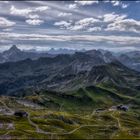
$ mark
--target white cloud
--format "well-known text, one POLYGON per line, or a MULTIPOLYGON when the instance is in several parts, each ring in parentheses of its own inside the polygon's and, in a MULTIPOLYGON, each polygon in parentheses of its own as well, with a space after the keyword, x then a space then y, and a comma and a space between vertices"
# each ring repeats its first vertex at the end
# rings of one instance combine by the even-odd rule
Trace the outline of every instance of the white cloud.
POLYGON ((41 11, 39 12, 45 11, 51 8, 47 6, 41 6, 36 8, 32 11, 41 11))
POLYGON ((122 8, 124 9, 128 7, 130 5, 128 4, 122 4, 122 8))
POLYGON ((69 21, 70 22, 65 21, 55 22, 54 25, 59 26, 60 26, 61 29, 62 27, 66 29, 74 31, 81 30, 86 30, 84 31, 89 30, 87 29, 91 27, 95 24, 93 23, 97 23, 101 21, 99 19, 91 18, 86 18, 73 22, 72 20, 71 22, 69 21))
POLYGON ((89 28, 88 31, 90 32, 97 31, 101 31, 101 27, 91 27, 93 28, 89 28))
POLYGON ((110 22, 117 21, 123 19, 127 17, 127 15, 123 15, 125 14, 121 15, 115 14, 114 11, 113 13, 105 14, 103 17, 104 22, 110 22))
POLYGON ((110 2, 114 5, 112 6, 119 6, 120 5, 120 1, 116 0, 114 0, 110 2))
POLYGON ((120 19, 122 20, 117 20, 112 23, 111 23, 107 26, 106 31, 125 31, 128 32, 126 31, 140 33, 140 21, 139 21, 132 19, 120 19))
POLYGON ((4 28, 14 26, 16 23, 9 20, 3 17, 0 17, 0 28, 4 28))
POLYGON ((69 9, 76 9, 77 7, 77 5, 75 4, 69 4, 68 8, 69 6, 69 9))
POLYGON ((82 25, 75 25, 68 28, 69 29, 75 31, 84 29, 84 26, 82 25))
POLYGON ((109 3, 111 1, 109 0, 106 0, 102 2, 106 3, 109 3))
POLYGON ((116 14, 114 12, 112 13, 106 14, 102 17, 103 19, 103 24, 104 22, 108 23, 107 28, 106 27, 105 31, 116 31, 131 32, 140 33, 140 21, 132 19, 127 18, 127 15, 123 14, 120 15, 116 14))
POLYGON ((100 22, 100 20, 99 19, 91 18, 86 18, 82 19, 78 21, 76 21, 74 25, 69 28, 71 30, 75 30, 73 31, 80 30, 83 29, 81 30, 85 29, 85 30, 89 27, 90 27, 95 23, 100 22))
POLYGON ((73 14, 71 13, 66 13, 62 12, 57 15, 60 17, 71 16, 73 14))
POLYGON ((38 19, 39 17, 39 15, 35 14, 30 14, 28 17, 31 19, 38 19))
POLYGON ((12 5, 10 9, 10 13, 14 15, 26 16, 27 15, 33 11, 29 8, 23 9, 18 9, 14 7, 16 6, 12 5))
POLYGON ((109 1, 111 2, 113 6, 119 6, 124 9, 128 7, 130 5, 128 4, 124 4, 122 1, 118 0, 112 0, 114 1, 109 1))
POLYGON ((27 23, 31 25, 39 25, 43 23, 44 23, 44 21, 39 19, 30 19, 26 20, 26 24, 27 23))
POLYGON ((88 1, 83 0, 79 1, 74 1, 80 5, 84 6, 85 5, 91 5, 95 3, 98 3, 98 0, 88 1))
POLYGON ((99 22, 99 19, 97 19, 90 17, 92 18, 85 18, 80 20, 75 23, 76 25, 80 25, 87 26, 93 23, 99 22))
POLYGON ((22 9, 16 8, 13 4, 10 9, 10 13, 13 15, 23 16, 27 16, 32 13, 37 12, 42 12, 47 10, 50 9, 48 6, 41 6, 34 8, 26 8, 22 9))
POLYGON ((55 22, 54 24, 55 26, 68 27, 72 24, 71 23, 64 21, 58 21, 60 22, 55 22))

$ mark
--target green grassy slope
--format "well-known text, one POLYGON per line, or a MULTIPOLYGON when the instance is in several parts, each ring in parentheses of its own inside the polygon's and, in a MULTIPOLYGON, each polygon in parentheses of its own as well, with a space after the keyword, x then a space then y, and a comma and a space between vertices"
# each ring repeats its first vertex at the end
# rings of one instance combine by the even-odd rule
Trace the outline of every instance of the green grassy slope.
MULTIPOLYGON (((127 112, 119 111, 109 111, 107 108, 105 111, 97 113, 96 113, 94 108, 92 112, 91 111, 87 111, 85 115, 84 112, 71 112, 63 110, 51 109, 44 107, 41 109, 37 109, 29 107, 22 105, 17 102, 18 98, 4 97, 0 97, 0 99, 1 107, 13 110, 21 109, 29 113, 30 115, 28 118, 24 117, 26 118, 17 117, 13 115, 4 115, 1 111, 0 114, 0 124, 6 125, 1 128, 0 130, 0 138, 6 138, 17 139, 15 138, 34 139, 45 138, 52 139, 98 139, 96 138, 105 139, 110 139, 114 138, 114 139, 118 138, 122 139, 123 138, 127 139, 134 138, 140 138, 140 113, 139 111, 135 109, 131 109, 127 112), (7 129, 7 125, 8 123, 12 123, 14 127, 12 128, 7 129), (36 131, 38 127, 39 131, 36 131)), ((101 99, 100 97, 96 96, 96 100, 101 99)), ((87 95, 90 96, 94 96, 90 93, 92 95, 87 95)))
POLYGON ((66 92, 57 92, 47 91, 35 92, 32 94, 27 95, 23 97, 17 97, 1 96, 0 99, 0 138, 3 139, 9 138, 14 139, 18 138, 29 139, 41 138, 42 139, 46 138, 51 139, 104 139, 123 139, 133 139, 140 138, 140 113, 139 109, 140 97, 138 93, 137 94, 132 90, 125 88, 121 91, 117 90, 117 86, 113 86, 109 89, 109 85, 105 84, 99 84, 95 86, 91 86, 74 91, 66 92), (120 104, 124 104, 130 106, 129 110, 127 112, 115 110, 110 110, 112 106, 120 104), (17 110, 23 110, 28 113, 28 117, 17 117, 13 115, 13 112, 17 110), (99 112, 95 111, 100 108, 105 110, 99 112))

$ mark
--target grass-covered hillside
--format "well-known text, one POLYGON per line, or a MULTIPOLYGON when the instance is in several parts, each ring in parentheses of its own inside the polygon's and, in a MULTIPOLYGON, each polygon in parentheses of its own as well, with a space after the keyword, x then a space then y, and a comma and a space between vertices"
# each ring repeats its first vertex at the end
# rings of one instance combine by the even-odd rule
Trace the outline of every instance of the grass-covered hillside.
POLYGON ((86 88, 82 88, 76 91, 64 93, 56 92, 45 91, 39 92, 35 92, 30 95, 22 97, 18 97, 0 96, 0 138, 3 139, 9 138, 10 139, 22 138, 25 139, 62 139, 106 139, 118 139, 116 138, 123 139, 140 138, 140 120, 139 101, 138 97, 136 98, 130 95, 124 95, 120 93, 115 92, 115 89, 104 89, 102 84, 97 86, 91 86, 86 88), (122 110, 116 109, 116 106, 122 104, 128 107, 128 110, 124 111, 122 110), (26 112, 28 116, 20 116, 13 114, 18 111, 21 112, 26 112))

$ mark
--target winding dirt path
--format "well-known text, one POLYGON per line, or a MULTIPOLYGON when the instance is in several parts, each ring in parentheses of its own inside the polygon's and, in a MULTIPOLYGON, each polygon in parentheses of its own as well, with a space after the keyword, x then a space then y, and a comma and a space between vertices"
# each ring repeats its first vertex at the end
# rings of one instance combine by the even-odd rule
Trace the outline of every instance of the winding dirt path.
POLYGON ((36 128, 36 132, 39 133, 45 134, 58 135, 64 135, 71 134, 78 130, 79 129, 84 128, 82 127, 86 127, 90 126, 88 127, 99 126, 97 125, 81 125, 80 127, 76 128, 73 130, 66 133, 55 133, 51 132, 53 133, 44 131, 43 130, 39 128, 39 126, 32 121, 31 121, 30 117, 30 113, 28 113, 28 117, 27 117, 29 124, 35 127, 36 128))
MULTIPOLYGON (((119 130, 123 131, 124 130, 122 126, 121 125, 119 118, 115 116, 115 112, 114 110, 112 114, 111 112, 112 119, 113 118, 117 121, 117 125, 119 129, 119 130)), ((113 140, 114 136, 116 136, 118 131, 115 131, 110 137, 111 140, 112 138, 113 140)), ((118 111, 118 113, 119 113, 119 112, 118 111)))
POLYGON ((15 112, 5 104, 5 101, 4 103, 1 99, 0 102, 1 103, 2 103, 4 107, 12 113, 15 112))
POLYGON ((48 132, 46 132, 41 129, 40 129, 38 125, 32 121, 31 121, 30 117, 30 113, 28 113, 28 117, 27 117, 29 124, 35 127, 36 128, 36 132, 39 133, 48 134, 48 132))
POLYGON ((112 119, 113 118, 118 121, 117 122, 119 129, 123 130, 122 129, 122 127, 120 122, 118 117, 117 119, 117 117, 113 114, 115 113, 114 110, 112 114, 111 112, 112 119))
MULTIPOLYGON (((68 132, 64 133, 59 133, 47 132, 41 129, 40 129, 38 125, 31 121, 30 116, 30 114, 28 114, 28 120, 30 124, 36 128, 36 132, 39 133, 49 135, 68 135, 73 133, 82 128, 87 127, 97 127, 100 125, 82 125, 77 128, 74 129, 68 132)), ((109 126, 111 125, 107 125, 105 126, 109 126)))
POLYGON ((81 125, 80 127, 76 128, 73 130, 66 133, 61 134, 63 135, 66 135, 71 134, 82 128, 87 127, 98 127, 100 125, 81 125))

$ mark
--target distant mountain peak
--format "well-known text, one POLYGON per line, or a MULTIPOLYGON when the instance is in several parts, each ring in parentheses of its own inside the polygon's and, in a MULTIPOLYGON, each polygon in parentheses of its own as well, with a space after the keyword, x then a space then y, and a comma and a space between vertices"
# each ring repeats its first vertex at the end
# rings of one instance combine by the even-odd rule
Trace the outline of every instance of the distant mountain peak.
POLYGON ((16 45, 13 45, 10 49, 5 51, 2 53, 3 57, 6 61, 9 60, 13 59, 12 58, 12 57, 16 57, 16 55, 22 52, 19 48, 16 47, 16 45))
POLYGON ((12 51, 17 52, 22 51, 15 45, 14 45, 7 51, 12 51))

